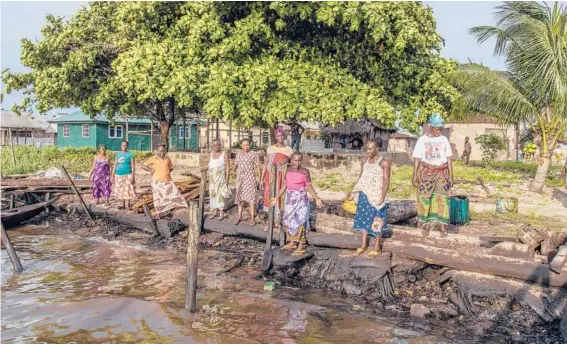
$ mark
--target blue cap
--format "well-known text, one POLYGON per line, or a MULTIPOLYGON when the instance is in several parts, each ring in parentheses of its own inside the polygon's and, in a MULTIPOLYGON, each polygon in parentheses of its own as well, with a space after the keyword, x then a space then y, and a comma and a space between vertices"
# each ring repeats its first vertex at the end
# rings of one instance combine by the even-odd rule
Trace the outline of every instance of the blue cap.
POLYGON ((445 123, 444 124, 444 120, 442 117, 439 113, 433 113, 430 117, 428 123, 429 123, 431 127, 443 127, 445 123))

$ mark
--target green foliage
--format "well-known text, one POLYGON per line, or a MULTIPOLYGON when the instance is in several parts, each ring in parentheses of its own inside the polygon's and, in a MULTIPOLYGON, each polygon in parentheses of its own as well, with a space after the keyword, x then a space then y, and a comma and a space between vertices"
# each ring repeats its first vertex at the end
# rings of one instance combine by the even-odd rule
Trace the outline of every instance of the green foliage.
POLYGON ((506 148, 505 144, 502 139, 498 136, 494 134, 484 134, 476 137, 475 142, 480 145, 480 148, 482 152, 482 161, 485 163, 492 162, 496 158, 498 151, 506 148))
MULTIPOLYGON (((44 171, 53 166, 63 165, 71 172, 88 172, 92 166, 93 158, 96 153, 96 149, 89 147, 74 148, 68 147, 61 149, 52 146, 42 147, 41 148, 30 146, 14 146, 14 152, 17 165, 13 167, 10 149, 6 147, 1 148, 1 167, 3 175, 22 174, 30 174, 40 171, 44 171)), ((131 151, 138 162, 146 159, 154 154, 150 152, 131 151)), ((113 159, 115 154, 107 150, 107 154, 113 159)))
POLYGON ((439 56, 442 40, 435 30, 435 21, 430 7, 416 2, 93 2, 68 19, 48 16, 42 40, 36 43, 26 39, 22 41, 21 62, 32 71, 23 73, 3 72, 7 92, 22 90, 28 95, 17 109, 29 109, 34 103, 42 114, 51 108, 78 106, 89 116, 102 112, 111 117, 119 112, 152 117, 160 122, 163 131, 180 113, 201 112, 208 116, 237 121, 246 128, 263 119, 269 125, 291 119, 315 121, 330 124, 366 116, 377 120, 386 127, 393 127, 398 112, 401 125, 415 132, 432 111, 444 112, 457 95, 447 79, 456 69, 455 63, 439 56))

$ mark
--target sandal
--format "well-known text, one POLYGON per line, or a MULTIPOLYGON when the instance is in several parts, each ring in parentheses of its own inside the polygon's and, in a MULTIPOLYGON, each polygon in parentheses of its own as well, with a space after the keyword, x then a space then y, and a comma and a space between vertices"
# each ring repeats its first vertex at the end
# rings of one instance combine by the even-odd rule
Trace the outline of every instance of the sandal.
POLYGON ((243 219, 237 218, 233 223, 233 225, 238 225, 242 220, 243 219))
POLYGON ((358 248, 354 254, 354 256, 359 256, 363 253, 365 252, 366 248, 367 247, 361 248, 363 247, 359 248, 358 248))
POLYGON ((304 254, 306 251, 306 249, 304 248, 299 248, 297 249, 291 254, 295 256, 304 254))
POLYGON ((216 212, 212 212, 208 214, 208 218, 210 219, 214 219, 217 215, 216 212))
POLYGON ((380 255, 381 255, 382 251, 380 250, 373 250, 367 254, 367 257, 370 258, 374 258, 380 255))
POLYGON ((256 225, 256 221, 255 220, 251 220, 249 223, 250 226, 255 226, 256 225))
POLYGON ((218 220, 219 221, 221 221, 226 217, 224 213, 223 213, 219 215, 218 220))
POLYGON ((297 247, 296 245, 292 243, 289 243, 285 245, 281 248, 281 250, 296 249, 297 247))

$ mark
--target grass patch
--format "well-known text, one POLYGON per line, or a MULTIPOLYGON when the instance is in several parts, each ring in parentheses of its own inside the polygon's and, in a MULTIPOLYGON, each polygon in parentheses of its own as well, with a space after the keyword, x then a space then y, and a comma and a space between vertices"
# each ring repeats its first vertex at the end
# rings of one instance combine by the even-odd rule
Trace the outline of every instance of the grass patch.
MULTIPOLYGON (((22 174, 28 174, 46 170, 51 167, 59 165, 63 165, 71 172, 79 173, 80 172, 88 172, 92 165, 93 157, 96 153, 96 149, 88 147, 76 148, 72 148, 68 147, 61 149, 51 146, 44 147, 22 146, 15 146, 14 150, 16 165, 12 165, 12 159, 10 149, 6 147, 1 149, 1 167, 3 175, 22 174)), ((132 151, 136 160, 140 161, 148 158, 154 154, 152 152, 132 151)), ((116 154, 107 150, 107 154, 113 159, 116 154)))

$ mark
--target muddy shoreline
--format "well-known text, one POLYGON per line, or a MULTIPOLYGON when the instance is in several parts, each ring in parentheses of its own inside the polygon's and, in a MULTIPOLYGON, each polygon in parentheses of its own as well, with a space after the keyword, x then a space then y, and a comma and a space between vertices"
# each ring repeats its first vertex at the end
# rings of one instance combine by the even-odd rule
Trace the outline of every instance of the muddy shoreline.
MULTIPOLYGON (((228 268, 238 263, 232 270, 221 275, 230 280, 234 272, 243 267, 258 271, 252 278, 257 283, 269 280, 276 282, 277 288, 295 290, 299 288, 312 290, 321 289, 356 300, 357 304, 348 309, 339 310, 360 315, 394 317, 427 328, 435 328, 441 321, 448 326, 447 332, 453 331, 476 342, 563 343, 559 320, 545 319, 515 295, 503 293, 479 293, 472 289, 465 293, 466 285, 461 279, 443 277, 448 269, 439 266, 394 258, 391 263, 391 271, 384 272, 390 280, 386 283, 377 280, 376 273, 365 272, 368 268, 344 270, 334 262, 321 263, 325 259, 309 259, 282 266, 274 266, 269 274, 262 275, 260 265, 264 244, 256 240, 226 236, 216 233, 206 233, 200 237, 200 249, 219 252, 211 259, 218 260, 228 268), (384 292, 384 285, 391 282, 393 297, 384 292), (463 313, 463 300, 468 300, 470 310, 463 313)), ((42 214, 27 223, 37 226, 64 227, 70 232, 85 238, 101 238, 112 241, 123 241, 152 250, 166 250, 175 254, 180 265, 184 265, 184 258, 186 247, 186 231, 170 238, 160 237, 155 238, 134 228, 118 224, 106 219, 89 220, 80 215, 54 211, 49 214, 42 214)), ((332 320, 319 314, 320 322, 332 324, 332 320)))

